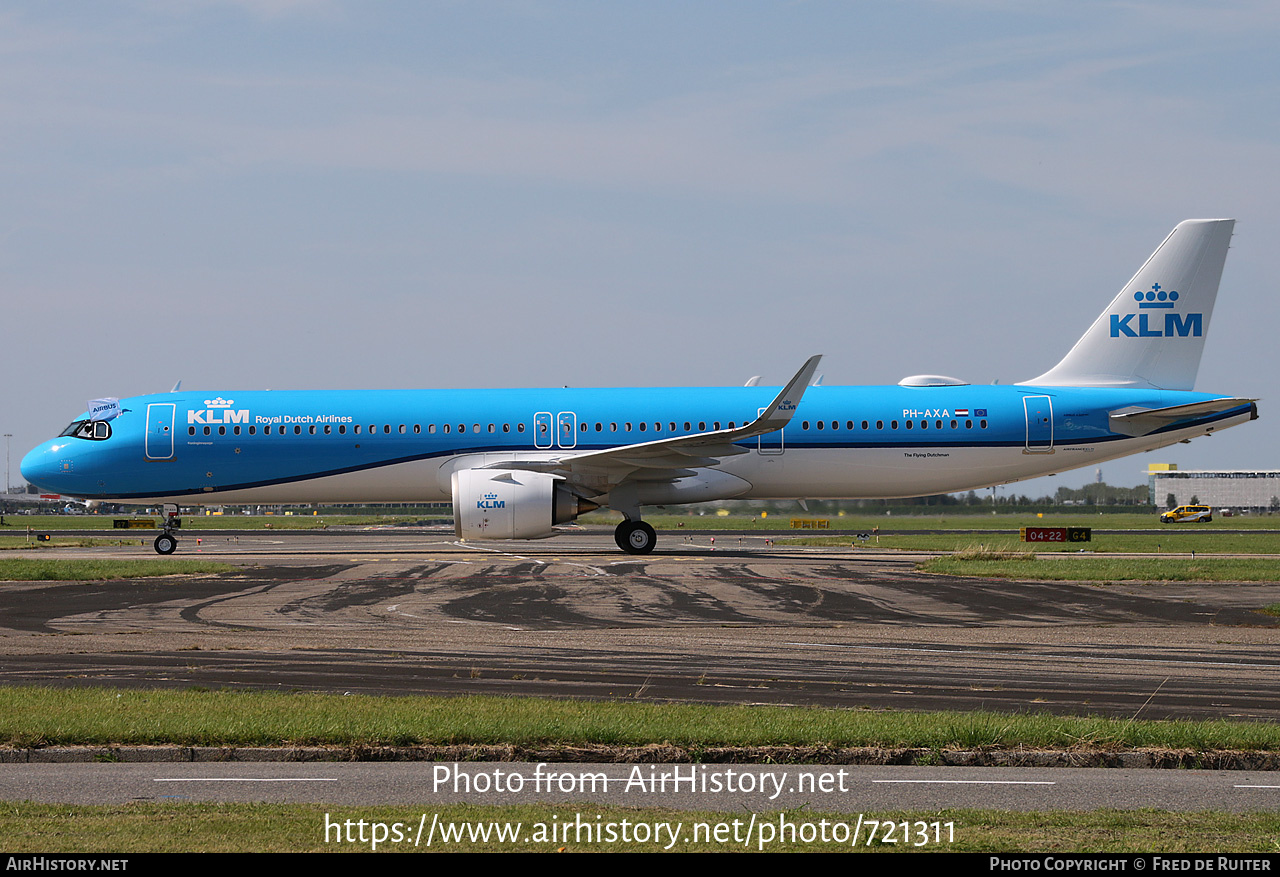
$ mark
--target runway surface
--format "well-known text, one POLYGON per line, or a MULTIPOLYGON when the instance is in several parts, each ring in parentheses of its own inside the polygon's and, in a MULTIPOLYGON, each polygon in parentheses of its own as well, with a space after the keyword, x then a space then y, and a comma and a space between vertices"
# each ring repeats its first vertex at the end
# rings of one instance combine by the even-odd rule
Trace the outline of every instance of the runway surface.
MULTIPOLYGON (((984 709, 1170 718, 1280 719, 1280 620, 1256 611, 1280 600, 1280 584, 1117 585, 965 579, 918 573, 913 558, 860 548, 820 549, 766 546, 762 538, 721 537, 713 551, 707 539, 664 534, 656 553, 639 559, 618 553, 607 530, 533 543, 456 543, 448 531, 218 534, 185 534, 179 556, 224 560, 242 567, 233 574, 97 583, 0 583, 0 683, 236 687, 392 694, 496 694, 913 709, 984 709)), ((148 546, 59 550, 59 555, 154 557, 148 546)))

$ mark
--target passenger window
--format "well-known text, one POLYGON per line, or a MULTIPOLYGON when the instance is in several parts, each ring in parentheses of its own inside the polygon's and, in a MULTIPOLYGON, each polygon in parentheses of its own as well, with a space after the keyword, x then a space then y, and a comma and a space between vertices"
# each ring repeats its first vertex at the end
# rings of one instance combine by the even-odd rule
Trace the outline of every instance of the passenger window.
POLYGON ((518 423, 517 426, 517 431, 522 434, 525 430, 525 425, 522 423, 518 423))
POLYGON ((301 426, 295 426, 294 429, 294 434, 296 435, 300 435, 301 433, 301 426))
MULTIPOLYGON (((341 434, 345 435, 346 431, 346 429, 345 425, 339 425, 338 430, 339 434, 341 434)), ((252 426, 251 429, 252 431, 252 426)))
POLYGON ((315 435, 317 431, 316 425, 311 425, 307 428, 310 435, 315 435))
POLYGON ((908 429, 913 429, 913 421, 911 420, 906 420, 905 423, 905 428, 908 429))
POLYGON ((639 425, 639 430, 643 432, 647 430, 647 423, 645 422, 640 422, 639 425))
POLYGON ((194 426, 190 426, 189 429, 189 435, 194 436, 196 433, 196 429, 194 426))
POLYGON ((332 427, 327 424, 323 426, 323 433, 326 435, 330 435, 332 432, 332 427))
POLYGON ((203 430, 204 435, 208 436, 211 435, 211 427, 207 426, 205 426, 203 430))

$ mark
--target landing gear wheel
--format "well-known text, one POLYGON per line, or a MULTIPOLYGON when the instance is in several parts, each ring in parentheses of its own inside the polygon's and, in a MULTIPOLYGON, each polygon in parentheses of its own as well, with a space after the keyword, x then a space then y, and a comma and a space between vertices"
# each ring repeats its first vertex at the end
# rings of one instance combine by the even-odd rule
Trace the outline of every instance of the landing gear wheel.
POLYGON ((638 555, 651 553, 656 544, 656 533, 651 526, 642 521, 624 521, 615 529, 615 541, 624 552, 638 555))
POLYGON ((158 554, 167 555, 171 554, 176 550, 177 544, 177 540, 172 535, 166 534, 160 534, 154 541, 153 545, 155 550, 158 554))

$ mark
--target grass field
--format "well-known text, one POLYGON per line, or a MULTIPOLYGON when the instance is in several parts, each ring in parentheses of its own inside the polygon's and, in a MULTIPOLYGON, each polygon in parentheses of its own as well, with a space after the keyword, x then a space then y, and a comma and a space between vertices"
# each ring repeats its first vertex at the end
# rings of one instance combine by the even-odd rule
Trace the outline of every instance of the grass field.
POLYGON ((239 568, 232 565, 191 559, 172 559, 143 556, 128 560, 103 559, 64 558, 44 553, 35 557, 0 557, 0 581, 97 581, 117 579, 234 572, 239 568))
POLYGON ((680 811, 588 805, 537 805, 515 806, 443 805, 346 807, 321 805, 136 803, 106 806, 80 806, 17 803, 0 806, 0 831, 6 853, 92 851, 116 853, 157 852, 322 852, 375 850, 373 823, 381 823, 388 837, 397 824, 406 840, 376 844, 376 851, 529 852, 832 852, 907 852, 912 851, 1066 853, 1070 852, 1275 853, 1280 832, 1280 815, 1101 810, 1086 812, 1028 813, 989 810, 893 811, 866 814, 867 819, 910 825, 912 844, 868 842, 865 827, 857 845, 834 838, 850 838, 857 815, 800 810, 755 814, 757 823, 827 825, 828 842, 806 841, 801 831, 791 843, 784 829, 766 844, 760 834, 746 843, 734 839, 734 820, 741 836, 752 815, 744 812, 680 811), (617 840, 592 843, 564 837, 554 827, 580 819, 592 826, 612 823, 617 840), (464 841, 413 846, 419 823, 437 819, 461 829, 464 841), (365 843, 338 842, 334 824, 349 821, 366 825, 365 843), (679 823, 663 832, 660 840, 637 841, 637 823, 650 828, 659 823, 679 823), (521 835, 522 840, 503 842, 495 839, 498 824, 521 835), (724 841, 709 839, 716 825, 724 825, 724 841), (916 846, 923 826, 931 842, 916 846), (488 830, 488 841, 467 837, 488 830))
POLYGON ((941 556, 919 564, 918 568, 925 572, 977 577, 1064 581, 1117 582, 1270 582, 1280 580, 1280 562, 1273 558, 1216 557, 1209 554, 1202 554, 1193 559, 1184 557, 1156 558, 1122 558, 1065 556, 992 559, 968 559, 956 556, 941 556))
POLYGON ((1141 749, 1280 751, 1280 727, 1265 723, 1213 721, 1155 722, 1032 714, 892 712, 785 707, 569 701, 494 697, 380 697, 244 691, 120 690, 101 688, 0 687, 0 744, 23 747, 59 745, 160 744, 219 746, 325 745, 353 747, 432 745, 637 746, 660 743, 696 751, 710 747, 886 747, 935 750, 984 748, 1141 749))

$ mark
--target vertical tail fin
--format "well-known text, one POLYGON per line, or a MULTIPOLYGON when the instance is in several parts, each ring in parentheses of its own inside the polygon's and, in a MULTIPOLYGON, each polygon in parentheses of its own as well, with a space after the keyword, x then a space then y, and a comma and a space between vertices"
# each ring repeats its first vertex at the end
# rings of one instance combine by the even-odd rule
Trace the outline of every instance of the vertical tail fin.
POLYGON ((1038 386, 1141 387, 1180 390, 1193 388, 1234 224, 1232 219, 1186 220, 1179 223, 1066 356, 1048 372, 1023 384, 1038 386))

